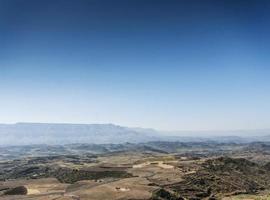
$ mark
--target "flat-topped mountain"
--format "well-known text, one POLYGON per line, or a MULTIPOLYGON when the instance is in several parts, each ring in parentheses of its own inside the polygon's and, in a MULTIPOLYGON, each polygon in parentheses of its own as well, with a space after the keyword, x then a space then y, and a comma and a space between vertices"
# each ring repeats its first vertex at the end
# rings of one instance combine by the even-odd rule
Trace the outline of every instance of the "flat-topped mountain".
POLYGON ((156 140, 160 137, 154 130, 150 131, 147 129, 134 129, 115 125, 111 124, 68 124, 46 123, 17 123, 15 124, 0 124, 0 145, 5 145, 42 144, 57 144, 80 143, 94 143, 98 144, 103 143, 114 143, 135 142, 133 143, 142 142, 156 140))
POLYGON ((129 142, 130 143, 142 143, 152 141, 164 141, 173 142, 177 141, 184 142, 202 142, 215 141, 227 143, 233 142, 240 143, 244 143, 258 141, 270 141, 270 129, 256 130, 226 131, 176 131, 169 134, 165 131, 157 131, 153 129, 136 128, 132 128, 111 124, 78 124, 56 123, 17 123, 15 124, 0 124, 0 145, 20 145, 43 144, 49 144, 53 145, 58 144, 86 143, 99 144, 116 144, 129 142))

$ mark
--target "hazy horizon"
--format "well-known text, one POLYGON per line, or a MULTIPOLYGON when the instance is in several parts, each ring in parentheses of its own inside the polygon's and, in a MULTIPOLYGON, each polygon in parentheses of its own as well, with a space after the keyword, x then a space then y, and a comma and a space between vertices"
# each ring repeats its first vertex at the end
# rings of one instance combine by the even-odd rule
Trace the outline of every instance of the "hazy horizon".
POLYGON ((270 120, 270 60, 269 56, 270 46, 269 40, 270 30, 270 1, 212 0, 178 0, 113 1, 99 0, 50 0, 42 1, 0 0, 0 110, 0 123, 28 122, 79 123, 83 124, 96 123, 110 123, 130 127, 143 127, 169 131, 182 130, 252 130, 269 128, 270 120))
POLYGON ((42 124, 65 125, 111 125, 115 126, 131 128, 136 129, 141 129, 159 131, 165 133, 169 133, 173 134, 179 132, 214 132, 222 132, 227 133, 225 132, 244 131, 251 131, 266 130, 270 130, 270 128, 266 127, 267 128, 253 129, 184 129, 172 130, 158 129, 151 127, 146 127, 132 126, 128 126, 121 124, 116 124, 108 122, 106 123, 81 123, 71 122, 73 123, 63 122, 27 122, 19 121, 21 122, 0 123, 0 125, 7 125, 26 124, 42 124))

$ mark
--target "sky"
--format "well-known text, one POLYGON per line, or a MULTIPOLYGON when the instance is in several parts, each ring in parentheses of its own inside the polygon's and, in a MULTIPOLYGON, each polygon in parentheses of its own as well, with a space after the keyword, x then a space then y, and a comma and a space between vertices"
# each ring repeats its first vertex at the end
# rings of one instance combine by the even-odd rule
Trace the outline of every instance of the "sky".
POLYGON ((0 123, 32 122, 75 123, 112 123, 125 126, 154 128, 161 130, 212 130, 257 129, 270 128, 270 1, 262 0, 124 0, 0 0, 0 123))

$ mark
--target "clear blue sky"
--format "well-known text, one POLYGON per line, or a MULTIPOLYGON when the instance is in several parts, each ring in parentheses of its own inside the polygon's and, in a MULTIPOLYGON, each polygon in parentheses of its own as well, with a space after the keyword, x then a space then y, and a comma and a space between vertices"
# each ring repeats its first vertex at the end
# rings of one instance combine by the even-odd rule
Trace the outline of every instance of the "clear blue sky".
POLYGON ((148 127, 165 130, 253 129, 270 128, 270 1, 265 0, 177 0, 122 0, 0 0, 0 123, 27 122, 114 123, 126 126, 148 127))

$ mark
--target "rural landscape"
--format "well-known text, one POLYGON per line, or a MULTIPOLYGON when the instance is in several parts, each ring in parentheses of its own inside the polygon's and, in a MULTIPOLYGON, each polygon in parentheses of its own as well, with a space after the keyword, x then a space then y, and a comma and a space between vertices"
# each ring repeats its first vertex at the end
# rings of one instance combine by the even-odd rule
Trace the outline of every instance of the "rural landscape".
POLYGON ((0 151, 0 199, 7 200, 48 200, 142 200, 158 200, 207 199, 211 200, 218 199, 230 200, 239 199, 270 199, 270 142, 254 140, 244 140, 239 137, 204 138, 204 139, 173 137, 174 141, 169 141, 171 137, 151 137, 150 129, 132 129, 119 126, 109 125, 39 124, 23 123, 25 124, 3 125, 0 129, 0 134, 4 129, 16 138, 26 140, 32 137, 26 134, 40 127, 54 135, 57 139, 65 141, 65 135, 57 135, 57 131, 71 130, 73 126, 73 131, 80 130, 89 131, 88 136, 94 138, 106 141, 106 133, 109 138, 114 136, 115 140, 120 142, 101 144, 95 143, 95 140, 83 143, 49 144, 16 145, 14 146, 1 144, 0 151), (144 142, 138 140, 147 132, 152 141, 144 142), (135 143, 126 142, 131 136, 139 142, 135 143), (17 132, 19 126, 21 131, 17 132))
POLYGON ((270 0, 0 0, 0 200, 270 200, 270 15, 270 0))

